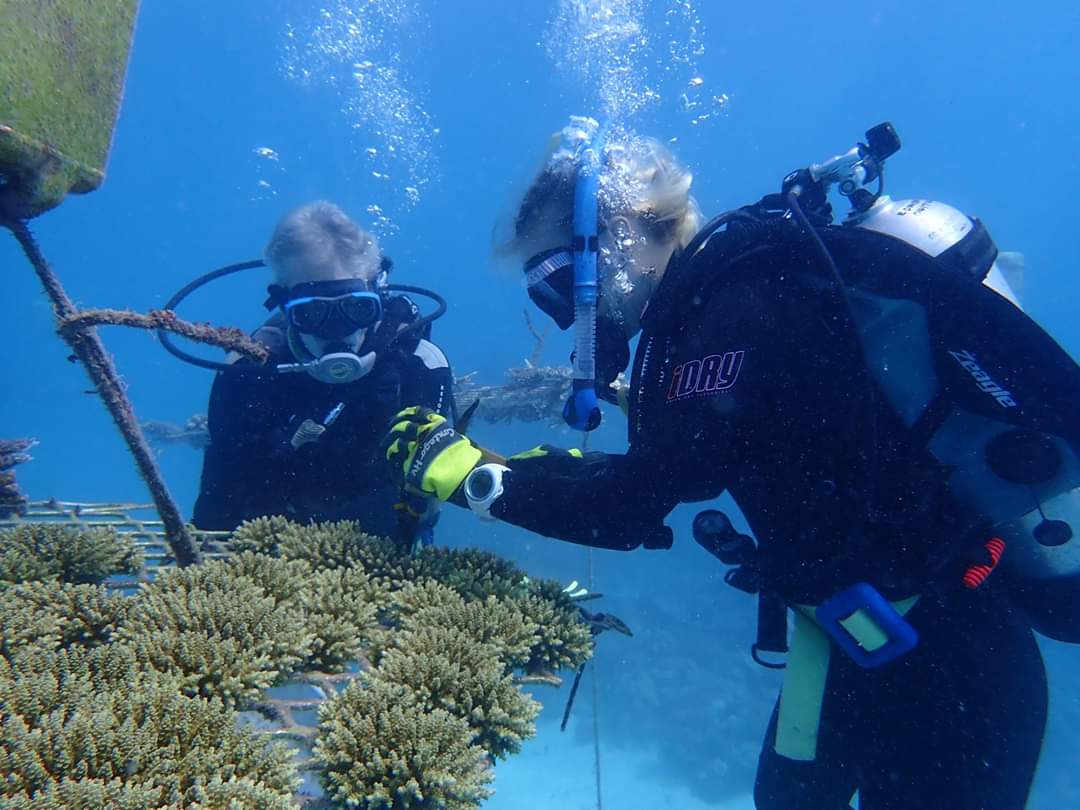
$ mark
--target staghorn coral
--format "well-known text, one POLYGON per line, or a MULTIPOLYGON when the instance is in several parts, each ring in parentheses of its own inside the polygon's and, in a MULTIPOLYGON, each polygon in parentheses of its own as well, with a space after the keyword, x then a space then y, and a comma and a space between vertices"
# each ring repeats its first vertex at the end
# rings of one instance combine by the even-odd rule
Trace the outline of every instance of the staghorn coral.
POLYGON ((248 551, 271 556, 281 556, 281 544, 289 537, 303 530, 301 526, 282 516, 266 516, 245 521, 234 531, 230 538, 230 546, 235 553, 248 551))
POLYGON ((47 783, 31 797, 23 794, 8 798, 2 805, 5 810, 96 810, 103 807, 112 810, 155 810, 169 806, 161 803, 161 790, 152 784, 128 783, 120 779, 107 779, 83 778, 76 780, 64 779, 47 783))
POLYGON ((86 528, 44 523, 29 523, 0 531, 0 582, 17 583, 21 582, 58 579, 70 583, 101 583, 112 573, 136 573, 142 568, 142 553, 132 540, 110 528, 86 528))
POLYGON ((110 642, 126 617, 132 602, 123 596, 111 594, 101 585, 78 585, 50 581, 35 582, 8 588, 0 593, 0 614, 22 616, 28 621, 28 625, 42 628, 40 637, 35 640, 36 645, 51 648, 77 646, 93 647, 110 642))
POLYGON ((266 554, 246 551, 229 557, 230 573, 248 580, 257 586, 278 603, 285 605, 300 605, 306 592, 311 588, 312 568, 304 561, 279 559, 266 554))
POLYGON ((412 584, 394 596, 395 612, 405 629, 416 629, 422 627, 458 628, 477 643, 492 645, 507 672, 525 666, 530 658, 532 648, 539 643, 539 627, 524 615, 517 603, 492 596, 467 602, 457 592, 442 584, 430 580, 412 584))
POLYGON ((365 810, 473 810, 492 794, 486 786, 493 778, 483 750, 471 742, 473 733, 466 722, 440 709, 428 711, 414 701, 408 689, 395 684, 362 678, 349 685, 343 692, 327 702, 320 714, 320 736, 313 752, 323 769, 323 784, 328 795, 335 801, 365 810))
POLYGON ((427 610, 456 607, 464 604, 464 598, 453 589, 433 579, 422 579, 408 584, 392 594, 391 612, 395 624, 400 624, 401 620, 427 610))
POLYGON ((491 775, 483 751, 504 758, 532 734, 538 706, 515 685, 510 671, 567 667, 590 653, 589 630, 557 583, 529 582, 516 567, 484 552, 435 550, 410 558, 388 540, 366 535, 352 522, 303 527, 279 517, 246 523, 234 537, 234 548, 245 549, 226 562, 163 572, 132 599, 108 596, 102 587, 48 582, 0 589, 0 719, 2 783, 10 785, 8 805, 22 807, 286 808, 288 792, 273 778, 229 765, 231 741, 218 742, 220 729, 201 732, 199 753, 170 759, 164 739, 147 730, 162 725, 161 710, 181 724, 207 706, 232 719, 231 709, 257 700, 262 689, 304 665, 329 670, 385 650, 379 667, 323 707, 317 749, 331 798, 371 808, 475 808, 486 796, 491 775), (133 702, 150 721, 132 720, 133 702))
POLYGON ((270 783, 258 778, 232 776, 224 773, 214 777, 211 781, 188 792, 192 797, 187 806, 191 810, 295 810, 296 805, 292 798, 277 784, 270 783))
POLYGON ((288 808, 296 779, 287 751, 278 746, 266 747, 264 738, 237 728, 235 717, 220 701, 182 696, 174 678, 140 669, 135 652, 117 643, 94 648, 52 651, 29 648, 11 660, 0 659, 0 702, 5 708, 0 730, 0 787, 7 807, 236 808, 288 808))
POLYGON ((409 688, 415 700, 429 710, 441 709, 466 721, 476 736, 474 741, 497 758, 519 751, 522 741, 535 734, 534 722, 540 706, 517 687, 499 655, 499 646, 479 643, 459 627, 423 625, 400 634, 372 674, 375 680, 399 684, 409 688))
POLYGON ((372 537, 362 532, 357 523, 350 521, 338 521, 309 525, 304 532, 289 538, 282 544, 282 556, 288 559, 298 559, 305 560, 317 570, 352 566, 358 564, 363 556, 365 541, 372 537))
MULTIPOLYGON (((467 601, 498 597, 515 606, 528 623, 540 628, 525 663, 516 652, 510 655, 513 667, 522 667, 530 674, 550 673, 563 668, 576 668, 592 655, 592 636, 574 604, 557 582, 545 580, 531 581, 513 564, 485 551, 427 548, 416 557, 406 556, 392 540, 364 534, 355 523, 346 521, 304 527, 277 516, 245 522, 233 536, 233 549, 279 554, 282 558, 304 560, 317 569, 360 567, 376 582, 395 592, 430 577, 459 593, 467 601)), ((369 657, 375 661, 381 655, 384 639, 374 638, 369 657)))
MULTIPOLYGON (((464 599, 454 590, 432 579, 421 579, 416 581, 405 583, 401 589, 391 592, 391 603, 384 617, 385 632, 374 635, 366 651, 368 660, 377 665, 388 647, 393 644, 397 632, 408 618, 426 610, 437 610, 444 607, 452 610, 465 604, 464 599)), ((415 621, 413 627, 421 622, 415 621)))
POLYGON ((552 580, 529 580, 522 571, 511 563, 490 553, 478 550, 426 549, 419 558, 421 572, 457 591, 467 600, 487 600, 493 595, 523 615, 525 623, 538 627, 538 631, 526 660, 521 662, 519 654, 513 655, 513 667, 523 667, 529 674, 550 673, 563 668, 575 669, 592 655, 592 634, 581 618, 578 609, 559 583, 552 580))
POLYGON ((400 589, 410 582, 420 579, 423 575, 417 558, 404 552, 398 544, 388 538, 368 535, 364 535, 365 540, 356 546, 356 563, 361 567, 374 579, 384 583, 392 590, 400 589))
POLYGON ((570 599, 559 590, 562 598, 552 598, 549 592, 558 587, 557 583, 551 583, 524 597, 513 600, 528 620, 539 627, 538 639, 530 651, 529 660, 523 667, 530 675, 553 672, 563 669, 575 669, 591 657, 593 649, 593 637, 588 625, 581 621, 579 612, 570 599))
POLYGON ((416 562, 389 539, 366 534, 355 521, 327 522, 303 526, 280 516, 273 516, 246 521, 235 531, 230 540, 230 547, 236 552, 253 551, 292 560, 303 560, 317 570, 360 566, 371 576, 399 588, 402 582, 416 578, 418 571, 416 562))
POLYGON ((359 659, 364 645, 370 642, 379 629, 378 615, 389 603, 388 591, 359 568, 339 568, 319 571, 314 574, 303 598, 307 626, 314 638, 307 665, 325 671, 341 671, 348 662, 359 659))
POLYGON ((389 607, 391 599, 389 591, 385 584, 372 579, 359 567, 331 568, 314 571, 306 560, 287 560, 245 550, 231 558, 229 570, 237 576, 247 579, 282 606, 302 611, 307 628, 312 638, 310 652, 303 667, 329 672, 340 672, 348 662, 361 658, 363 645, 379 632, 378 615, 389 607))
POLYGON ((120 635, 149 667, 177 676, 184 694, 220 698, 230 707, 256 700, 261 689, 267 688, 309 656, 312 638, 304 625, 304 616, 298 606, 280 603, 226 561, 213 561, 194 567, 164 571, 138 595, 120 635))
POLYGON ((420 574, 437 580, 459 592, 465 599, 483 599, 491 595, 502 597, 525 595, 528 589, 528 579, 523 571, 508 560, 478 549, 467 549, 463 550, 440 547, 430 547, 422 551, 418 558, 420 574))
POLYGON ((34 600, 25 598, 21 591, 24 586, 0 589, 0 658, 9 659, 27 648, 41 648, 51 650, 59 647, 62 631, 61 620, 57 613, 50 611, 41 611, 34 600))

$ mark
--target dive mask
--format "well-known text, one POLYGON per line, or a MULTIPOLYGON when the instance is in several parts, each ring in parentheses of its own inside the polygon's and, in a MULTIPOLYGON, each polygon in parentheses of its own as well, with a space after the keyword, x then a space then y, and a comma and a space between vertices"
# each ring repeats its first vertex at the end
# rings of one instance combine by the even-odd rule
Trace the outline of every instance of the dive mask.
POLYGON ((539 253, 526 261, 524 267, 528 295, 538 308, 554 320, 561 330, 566 330, 574 323, 573 276, 573 254, 568 247, 561 247, 539 253))
POLYGON ((271 287, 271 295, 281 307, 289 325, 299 333, 330 341, 340 341, 359 330, 370 328, 381 320, 383 312, 381 296, 369 290, 366 283, 359 280, 307 282, 288 289, 271 287))

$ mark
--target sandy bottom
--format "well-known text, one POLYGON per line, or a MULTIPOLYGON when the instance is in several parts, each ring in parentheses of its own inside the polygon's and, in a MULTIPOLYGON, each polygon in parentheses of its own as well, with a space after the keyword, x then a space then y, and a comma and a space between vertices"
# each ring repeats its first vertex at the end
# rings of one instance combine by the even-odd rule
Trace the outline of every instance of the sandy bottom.
POLYGON ((678 808, 682 810, 753 810, 753 802, 749 795, 718 804, 706 803, 666 781, 659 783, 655 780, 656 765, 648 755, 638 755, 627 749, 601 751, 601 795, 598 803, 593 747, 559 735, 557 730, 541 729, 539 736, 526 744, 520 754, 498 764, 494 783, 495 795, 483 805, 486 810, 595 810, 599 807, 617 810, 651 810, 655 808, 678 808))

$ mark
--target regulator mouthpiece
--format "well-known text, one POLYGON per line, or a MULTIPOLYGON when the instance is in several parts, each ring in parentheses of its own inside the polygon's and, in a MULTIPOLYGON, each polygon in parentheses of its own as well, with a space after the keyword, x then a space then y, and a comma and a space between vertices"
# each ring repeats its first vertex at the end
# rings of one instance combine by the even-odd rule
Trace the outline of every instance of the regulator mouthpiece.
POLYGON ((276 370, 280 373, 288 373, 305 372, 318 381, 330 384, 344 384, 354 382, 368 375, 374 366, 376 357, 374 351, 360 357, 352 352, 334 352, 322 356, 308 362, 279 365, 276 370))

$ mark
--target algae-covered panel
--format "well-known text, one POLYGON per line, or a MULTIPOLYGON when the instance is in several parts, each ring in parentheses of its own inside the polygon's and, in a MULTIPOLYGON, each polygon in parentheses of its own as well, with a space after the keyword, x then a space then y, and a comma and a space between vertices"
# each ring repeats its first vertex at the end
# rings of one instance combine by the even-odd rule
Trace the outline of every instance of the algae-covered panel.
POLYGON ((139 0, 0 0, 0 168, 6 196, 13 196, 22 216, 31 216, 59 203, 67 192, 88 192, 101 183, 119 106, 137 9, 139 0))

